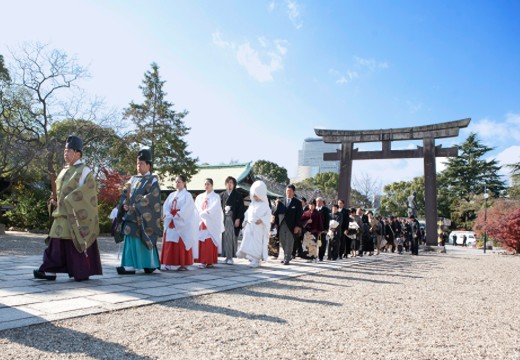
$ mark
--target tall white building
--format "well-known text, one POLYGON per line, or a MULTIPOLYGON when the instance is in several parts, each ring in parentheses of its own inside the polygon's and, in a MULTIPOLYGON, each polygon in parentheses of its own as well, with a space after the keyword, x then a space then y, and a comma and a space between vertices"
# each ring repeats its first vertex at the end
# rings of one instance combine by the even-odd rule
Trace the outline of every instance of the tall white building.
POLYGON ((334 172, 339 173, 339 161, 324 161, 323 158, 324 153, 335 152, 342 146, 339 144, 325 144, 321 138, 306 138, 303 143, 302 149, 298 151, 298 165, 296 178, 292 179, 293 182, 298 182, 310 177, 314 177, 316 174, 324 172, 334 172))

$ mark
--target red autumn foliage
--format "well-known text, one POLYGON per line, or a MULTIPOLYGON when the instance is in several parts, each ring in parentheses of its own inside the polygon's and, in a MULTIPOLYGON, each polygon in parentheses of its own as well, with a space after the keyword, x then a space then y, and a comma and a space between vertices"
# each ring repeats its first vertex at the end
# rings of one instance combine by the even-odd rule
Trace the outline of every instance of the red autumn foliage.
POLYGON ((118 171, 105 168, 104 167, 101 171, 105 177, 100 180, 99 199, 100 202, 110 205, 111 207, 116 206, 120 198, 124 185, 130 177, 129 175, 121 175, 118 171))
POLYGON ((473 229, 479 236, 483 236, 484 230, 485 228, 487 231, 488 238, 492 239, 501 243, 504 248, 520 254, 520 201, 506 200, 502 199, 494 202, 487 210, 487 226, 485 226, 484 216, 485 214, 483 209, 479 212, 473 229))

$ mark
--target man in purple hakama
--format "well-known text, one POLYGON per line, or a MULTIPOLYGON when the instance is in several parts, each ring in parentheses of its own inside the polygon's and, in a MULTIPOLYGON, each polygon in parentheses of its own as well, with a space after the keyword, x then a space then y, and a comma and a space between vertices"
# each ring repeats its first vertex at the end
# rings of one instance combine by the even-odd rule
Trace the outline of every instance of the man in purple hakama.
POLYGON ((33 274, 36 279, 49 280, 56 280, 56 273, 65 273, 77 281, 88 280, 90 275, 101 275, 102 271, 99 251, 96 238, 99 234, 99 221, 97 203, 97 192, 95 179, 93 173, 82 161, 83 142, 78 136, 68 136, 64 152, 64 159, 67 165, 60 173, 56 180, 57 199, 51 199, 50 202, 55 208, 52 214, 53 222, 49 235, 48 246, 43 255, 43 263, 38 270, 34 270, 33 274))

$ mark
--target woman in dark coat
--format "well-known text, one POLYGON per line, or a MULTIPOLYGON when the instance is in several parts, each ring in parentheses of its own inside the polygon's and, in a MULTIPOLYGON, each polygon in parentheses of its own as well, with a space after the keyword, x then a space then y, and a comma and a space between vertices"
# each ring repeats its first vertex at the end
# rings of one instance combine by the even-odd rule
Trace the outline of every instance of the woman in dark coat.
MULTIPOLYGON (((306 231, 310 233, 316 238, 312 241, 316 242, 316 246, 320 246, 317 244, 319 235, 323 229, 322 217, 316 209, 316 199, 311 199, 308 205, 309 209, 303 213, 300 222, 304 232, 304 238, 306 231)), ((313 254, 309 254, 311 261, 317 262, 317 254, 311 253, 313 254)))

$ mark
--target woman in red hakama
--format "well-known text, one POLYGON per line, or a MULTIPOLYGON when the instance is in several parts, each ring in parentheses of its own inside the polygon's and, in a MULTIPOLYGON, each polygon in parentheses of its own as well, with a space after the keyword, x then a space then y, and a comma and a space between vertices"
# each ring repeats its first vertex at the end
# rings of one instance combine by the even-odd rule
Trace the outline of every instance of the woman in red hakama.
POLYGON ((222 250, 222 234, 224 230, 224 218, 220 198, 213 190, 213 180, 209 178, 205 180, 205 192, 197 196, 195 203, 200 219, 199 222, 199 232, 198 237, 199 245, 199 256, 195 261, 201 263, 201 268, 212 268, 218 261, 218 255, 222 250))
POLYGON ((161 270, 173 270, 176 266, 180 271, 187 270, 187 267, 193 264, 193 259, 198 257, 198 241, 197 241, 199 217, 194 203, 193 198, 186 188, 186 177, 181 175, 176 178, 176 191, 168 196, 163 206, 164 225, 163 244, 161 255, 161 270))

